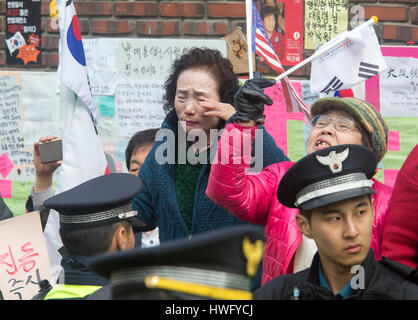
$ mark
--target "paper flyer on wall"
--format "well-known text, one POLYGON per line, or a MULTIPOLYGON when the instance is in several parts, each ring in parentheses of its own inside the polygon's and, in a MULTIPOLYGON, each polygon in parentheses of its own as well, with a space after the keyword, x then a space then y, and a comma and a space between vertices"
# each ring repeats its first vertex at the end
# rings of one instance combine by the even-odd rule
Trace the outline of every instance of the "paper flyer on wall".
MULTIPOLYGON (((253 1, 257 7, 266 32, 273 47, 280 61, 283 66, 294 66, 303 60, 303 0, 284 0, 262 1, 253 1)), ((262 58, 257 57, 257 69, 262 72, 265 72, 264 69, 274 72, 262 58)))
POLYGON ((41 31, 41 4, 40 0, 32 0, 18 1, 6 0, 6 47, 7 65, 17 64, 20 65, 37 64, 41 64, 41 58, 40 49, 41 43, 40 39, 41 31))

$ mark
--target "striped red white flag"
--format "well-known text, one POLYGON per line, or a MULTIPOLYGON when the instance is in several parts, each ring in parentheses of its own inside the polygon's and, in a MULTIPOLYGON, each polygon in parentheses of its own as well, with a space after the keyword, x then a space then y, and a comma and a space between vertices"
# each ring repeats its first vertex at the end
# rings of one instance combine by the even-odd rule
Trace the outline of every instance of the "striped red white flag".
MULTIPOLYGON (((252 2, 252 48, 255 53, 264 58, 271 68, 276 71, 279 75, 285 72, 279 59, 269 40, 259 13, 253 1, 252 2)), ((307 119, 311 118, 309 111, 299 95, 294 88, 287 76, 280 80, 281 81, 284 94, 286 100, 287 110, 289 112, 303 112, 307 119)))

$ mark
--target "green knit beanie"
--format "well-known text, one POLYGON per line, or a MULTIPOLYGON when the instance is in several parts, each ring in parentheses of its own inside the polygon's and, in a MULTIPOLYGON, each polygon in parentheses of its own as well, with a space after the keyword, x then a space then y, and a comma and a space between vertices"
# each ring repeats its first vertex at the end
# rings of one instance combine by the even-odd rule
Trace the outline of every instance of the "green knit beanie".
POLYGON ((335 109, 341 110, 346 112, 353 116, 363 127, 368 134, 370 135, 372 144, 372 149, 379 163, 386 153, 388 141, 388 128, 380 113, 369 103, 363 100, 351 97, 343 98, 339 98, 325 97, 317 100, 311 107, 311 115, 314 116, 325 113, 330 110, 335 109))

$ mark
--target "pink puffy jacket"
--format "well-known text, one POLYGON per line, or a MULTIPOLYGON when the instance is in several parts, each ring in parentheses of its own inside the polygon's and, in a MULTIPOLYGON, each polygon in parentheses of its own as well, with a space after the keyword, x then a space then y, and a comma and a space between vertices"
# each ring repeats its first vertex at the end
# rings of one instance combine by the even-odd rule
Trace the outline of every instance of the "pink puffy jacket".
MULTIPOLYGON (((280 275, 293 272, 293 262, 295 253, 302 240, 302 236, 296 224, 296 216, 298 210, 283 206, 277 199, 276 194, 278 185, 283 175, 294 163, 289 161, 277 163, 264 168, 262 172, 255 174, 247 174, 251 157, 251 149, 237 146, 237 141, 244 141, 244 144, 254 140, 257 127, 244 128, 234 123, 226 124, 225 130, 219 140, 217 154, 211 168, 206 194, 211 199, 218 205, 223 207, 237 217, 245 221, 257 224, 265 227, 266 244, 263 259, 263 266, 262 285, 271 279, 280 275)), ((375 203, 375 217, 373 229, 371 246, 376 256, 380 261, 381 251, 382 233, 392 189, 376 180, 372 188, 377 192, 373 196, 375 203)))

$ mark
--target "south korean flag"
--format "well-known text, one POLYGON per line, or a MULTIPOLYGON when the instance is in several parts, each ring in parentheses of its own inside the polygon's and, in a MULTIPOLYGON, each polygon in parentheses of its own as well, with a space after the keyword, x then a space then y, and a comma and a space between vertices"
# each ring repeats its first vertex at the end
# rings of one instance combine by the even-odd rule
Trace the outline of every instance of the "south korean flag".
POLYGON ((21 33, 18 30, 13 36, 8 39, 6 39, 6 43, 10 53, 10 55, 12 55, 14 51, 20 48, 24 45, 25 45, 25 40, 21 33))
POLYGON ((333 95, 334 91, 351 88, 357 84, 386 70, 387 66, 381 52, 378 40, 372 25, 357 29, 344 33, 322 46, 327 52, 312 60, 311 73, 311 90, 312 94, 316 94, 320 93, 329 95, 333 95))

